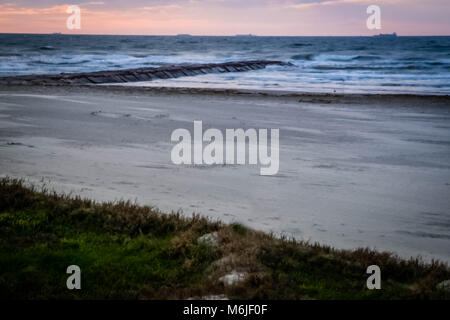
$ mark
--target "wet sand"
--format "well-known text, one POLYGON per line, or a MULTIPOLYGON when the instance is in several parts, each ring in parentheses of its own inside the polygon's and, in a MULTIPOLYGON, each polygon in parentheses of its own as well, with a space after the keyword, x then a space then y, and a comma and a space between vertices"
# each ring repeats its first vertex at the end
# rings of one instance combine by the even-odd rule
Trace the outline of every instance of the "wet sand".
POLYGON ((321 95, 222 90, 139 88, 125 87, 83 87, 1 86, 0 91, 0 175, 25 178, 34 183, 48 182, 56 191, 69 192, 98 200, 135 199, 140 203, 153 205, 164 211, 183 211, 186 215, 194 212, 227 222, 237 221, 254 228, 343 248, 367 247, 395 252, 403 257, 420 255, 428 260, 432 258, 450 261, 450 97, 391 95, 321 95), (259 176, 259 166, 179 166, 172 164, 170 135, 176 127, 192 130, 193 120, 202 120, 205 128, 280 128, 280 170, 276 176, 259 176))

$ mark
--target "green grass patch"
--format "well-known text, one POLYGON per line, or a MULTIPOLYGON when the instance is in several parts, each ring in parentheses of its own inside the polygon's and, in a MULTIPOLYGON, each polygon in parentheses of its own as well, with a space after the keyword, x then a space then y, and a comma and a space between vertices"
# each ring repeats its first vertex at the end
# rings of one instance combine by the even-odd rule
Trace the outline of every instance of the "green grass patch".
POLYGON ((164 214, 152 208, 128 202, 104 203, 56 194, 43 189, 25 186, 21 180, 0 179, 0 299, 182 299, 209 295, 226 294, 229 298, 254 299, 449 299, 448 293, 436 289, 436 284, 450 278, 449 266, 436 261, 425 263, 418 259, 403 260, 390 254, 363 249, 348 251, 279 238, 249 229, 238 223, 226 225, 197 216, 185 217, 178 214, 164 214), (366 267, 373 264, 380 266, 382 273, 382 290, 368 290, 366 286, 366 267), (68 265, 78 265, 81 269, 81 290, 68 290, 66 285, 68 265), (218 280, 233 269, 246 272, 245 281, 227 287, 218 280), (198 243, 197 239, 204 234, 216 232, 220 243, 218 247, 198 243))

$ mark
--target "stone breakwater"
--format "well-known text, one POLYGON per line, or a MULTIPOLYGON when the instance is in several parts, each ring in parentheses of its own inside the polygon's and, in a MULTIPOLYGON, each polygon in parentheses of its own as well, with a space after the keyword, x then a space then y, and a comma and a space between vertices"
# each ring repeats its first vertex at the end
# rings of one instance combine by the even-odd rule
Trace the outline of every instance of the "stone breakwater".
POLYGON ((83 73, 63 73, 51 75, 26 75, 20 76, 0 77, 0 84, 18 85, 39 84, 51 85, 68 84, 92 84, 115 83, 122 83, 142 81, 150 81, 158 79, 165 79, 176 78, 186 76, 192 76, 211 73, 240 72, 262 69, 269 65, 287 66, 292 64, 279 61, 273 61, 258 60, 252 61, 229 62, 216 64, 173 65, 154 68, 143 68, 93 72, 83 73))

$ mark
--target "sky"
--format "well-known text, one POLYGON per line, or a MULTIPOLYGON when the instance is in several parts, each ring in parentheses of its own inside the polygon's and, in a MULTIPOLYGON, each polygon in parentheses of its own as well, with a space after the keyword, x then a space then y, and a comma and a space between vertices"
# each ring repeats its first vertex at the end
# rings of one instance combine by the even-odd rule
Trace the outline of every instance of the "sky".
POLYGON ((172 35, 177 34, 208 35, 224 35, 247 34, 274 36, 354 36, 396 32, 400 35, 450 35, 450 0, 146 0, 112 0, 76 2, 53 0, 0 0, 0 33, 51 33, 58 32, 72 34, 172 35), (369 5, 378 5, 381 11, 381 29, 369 30, 365 24, 369 16, 366 11, 369 5), (69 30, 65 24, 70 14, 66 12, 69 5, 78 5, 81 10, 81 29, 69 30))

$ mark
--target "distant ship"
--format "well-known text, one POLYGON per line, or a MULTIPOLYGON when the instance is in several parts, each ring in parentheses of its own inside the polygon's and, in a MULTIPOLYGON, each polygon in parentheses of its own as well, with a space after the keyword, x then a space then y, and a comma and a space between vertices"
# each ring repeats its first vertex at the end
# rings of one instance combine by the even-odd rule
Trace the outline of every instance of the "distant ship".
POLYGON ((384 34, 374 35, 373 37, 377 38, 390 39, 397 38, 397 35, 395 31, 394 33, 390 34, 384 34))
POLYGON ((178 34, 175 36, 180 37, 190 37, 193 35, 187 34, 178 34))
POLYGON ((250 34, 239 34, 235 35, 235 37, 256 37, 256 35, 250 34))

